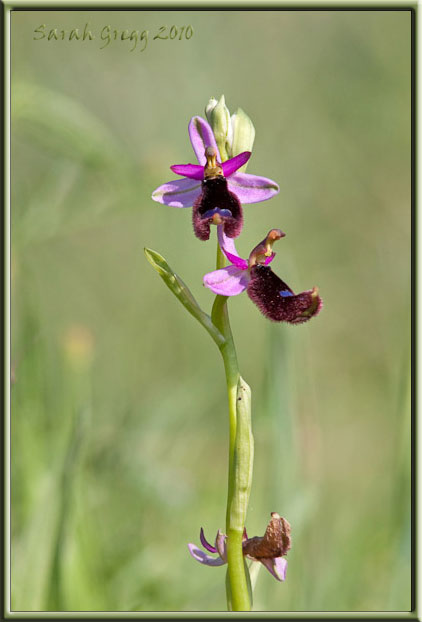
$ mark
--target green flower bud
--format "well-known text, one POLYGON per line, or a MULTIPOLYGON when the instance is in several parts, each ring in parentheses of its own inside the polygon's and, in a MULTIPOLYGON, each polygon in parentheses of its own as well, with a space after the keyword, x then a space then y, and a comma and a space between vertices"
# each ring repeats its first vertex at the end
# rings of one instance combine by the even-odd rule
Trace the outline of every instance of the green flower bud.
POLYGON ((211 114, 214 109, 218 103, 217 99, 213 97, 211 97, 205 109, 205 112, 207 119, 210 124, 212 123, 211 118, 211 114))
POLYGON ((225 98, 223 94, 218 102, 217 102, 215 98, 211 98, 205 110, 208 120, 212 128, 220 153, 222 161, 227 160, 230 156, 232 137, 232 128, 231 124, 230 113, 225 103, 225 98))
MULTIPOLYGON (((231 116, 231 120, 233 135, 231 149, 231 158, 245 151, 252 151, 255 135, 255 128, 249 116, 240 108, 238 108, 237 112, 231 116)), ((247 164, 246 164, 238 171, 245 172, 247 164)))

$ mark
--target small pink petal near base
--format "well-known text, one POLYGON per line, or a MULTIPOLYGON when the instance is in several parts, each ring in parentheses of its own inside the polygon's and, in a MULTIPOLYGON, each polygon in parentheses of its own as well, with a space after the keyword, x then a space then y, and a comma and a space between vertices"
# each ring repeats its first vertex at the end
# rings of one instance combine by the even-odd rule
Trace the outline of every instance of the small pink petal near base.
POLYGON ((205 565, 212 566, 220 566, 225 564, 224 560, 220 557, 215 558, 210 556, 205 553, 195 545, 189 542, 188 548, 191 555, 195 560, 205 565))
POLYGON ((227 538, 226 534, 225 534, 219 530, 218 530, 216 539, 215 544, 221 559, 222 559, 225 564, 227 561, 227 549, 226 542, 227 538))
POLYGON ((260 558, 259 560, 269 571, 276 579, 280 581, 284 581, 286 577, 287 564, 287 560, 282 557, 278 557, 276 558, 260 558))
POLYGON ((249 276, 248 272, 233 265, 206 274, 203 279, 204 285, 216 294, 227 296, 234 296, 240 294, 247 288, 249 280, 249 276))
POLYGON ((232 264, 245 271, 248 267, 248 262, 244 259, 239 256, 236 249, 235 244, 233 239, 225 235, 223 227, 219 226, 217 229, 218 240, 221 249, 232 264))

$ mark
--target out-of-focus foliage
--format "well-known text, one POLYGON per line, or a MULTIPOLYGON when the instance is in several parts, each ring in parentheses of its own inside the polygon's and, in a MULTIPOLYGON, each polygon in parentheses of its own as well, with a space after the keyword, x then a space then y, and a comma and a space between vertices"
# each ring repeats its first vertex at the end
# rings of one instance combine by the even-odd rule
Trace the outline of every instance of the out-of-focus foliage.
POLYGON ((267 176, 279 182, 282 192, 269 203, 245 206, 245 229, 236 245, 242 257, 274 226, 288 233, 279 243, 273 269, 297 291, 318 285, 325 304, 321 315, 302 327, 269 324, 244 295, 229 301, 242 374, 252 388, 256 467, 247 524, 249 535, 262 535, 272 510, 290 521, 293 541, 286 582, 281 585, 261 571, 253 594, 256 611, 405 610, 410 607, 410 420, 409 380, 410 292, 410 13, 397 11, 129 12, 12 12, 12 440, 12 597, 15 610, 225 610, 224 569, 200 567, 189 557, 186 542, 197 542, 201 524, 211 540, 225 518, 228 429, 223 371, 216 346, 167 289, 143 256, 144 245, 161 252, 209 313, 213 295, 202 287, 202 275, 215 267, 215 240, 205 244, 193 237, 190 212, 156 204, 149 198, 154 188, 172 177, 170 164, 194 161, 187 134, 189 117, 202 112, 210 97, 224 95, 232 113, 241 106, 253 120, 257 134, 248 172, 267 176), (97 35, 104 27, 150 30, 147 49, 130 52, 128 42, 114 41, 102 50, 98 41, 33 41, 34 28, 83 28, 87 22, 97 35), (191 40, 152 40, 164 24, 193 25, 191 40))

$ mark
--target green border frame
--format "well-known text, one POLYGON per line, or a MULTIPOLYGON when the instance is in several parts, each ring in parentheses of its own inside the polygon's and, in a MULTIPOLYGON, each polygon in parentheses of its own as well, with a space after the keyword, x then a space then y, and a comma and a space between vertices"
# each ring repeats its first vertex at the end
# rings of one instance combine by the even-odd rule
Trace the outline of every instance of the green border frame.
MULTIPOLYGON (((5 408, 4 427, 4 539, 4 571, 2 619, 28 620, 33 619, 83 619, 87 620, 130 619, 242 619, 246 617, 256 619, 312 620, 341 620, 421 620, 419 603, 422 584, 420 565, 422 545, 416 533, 416 526, 419 515, 419 500, 416 496, 415 477, 422 467, 422 459, 417 459, 415 449, 421 433, 416 429, 415 368, 415 350, 412 351, 412 543, 412 609, 408 611, 328 611, 230 612, 223 611, 209 612, 177 611, 173 612, 145 611, 68 611, 64 612, 30 611, 11 611, 11 585, 10 494, 11 490, 10 473, 10 414, 11 410, 10 393, 10 358, 11 294, 10 263, 11 241, 10 235, 11 217, 11 106, 10 102, 11 58, 10 50, 11 36, 11 11, 16 10, 113 10, 117 11, 134 10, 243 10, 272 10, 389 11, 410 11, 412 15, 411 35, 412 55, 412 112, 411 116, 412 148, 412 283, 415 288, 416 249, 416 174, 420 172, 416 156, 416 141, 420 132, 416 122, 417 90, 417 63, 422 47, 418 45, 418 11, 421 0, 327 0, 323 3, 316 0, 217 0, 186 0, 182 3, 175 0, 156 0, 151 2, 139 0, 101 0, 97 2, 93 0, 0 0, 2 5, 4 70, 4 168, 3 172, 4 188, 4 282, 5 304, 4 344, 5 380, 4 404, 5 408)), ((415 319, 415 305, 412 304, 412 320, 413 346, 416 341, 415 319)), ((412 302, 417 298, 413 287, 412 302)))

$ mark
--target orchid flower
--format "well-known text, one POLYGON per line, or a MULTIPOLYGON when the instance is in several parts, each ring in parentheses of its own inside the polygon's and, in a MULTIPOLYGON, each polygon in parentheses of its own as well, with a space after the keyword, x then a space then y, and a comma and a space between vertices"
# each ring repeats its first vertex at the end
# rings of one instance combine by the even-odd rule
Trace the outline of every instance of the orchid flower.
POLYGON ((272 250, 273 243, 283 237, 285 233, 278 229, 272 229, 263 241, 258 244, 250 253, 248 260, 242 258, 238 255, 233 240, 227 237, 222 228, 218 226, 218 239, 222 250, 231 263, 229 266, 209 273, 204 276, 204 285, 217 294, 225 296, 235 296, 246 290, 250 298, 268 319, 278 322, 283 321, 293 324, 303 323, 319 313, 322 307, 322 302, 316 287, 298 294, 294 294, 293 290, 272 271, 268 264, 274 259, 275 254, 272 250))
MULTIPOLYGON (((251 560, 261 562, 277 580, 284 581, 286 576, 287 562, 283 557, 291 547, 290 530, 290 525, 286 519, 280 517, 278 513, 273 512, 265 533, 263 537, 247 538, 246 529, 244 532, 242 546, 244 556, 251 560)), ((220 566, 227 563, 226 541, 227 536, 219 530, 216 537, 215 546, 210 545, 205 537, 202 527, 200 533, 200 541, 205 550, 213 554, 218 553, 217 557, 205 553, 198 547, 192 543, 188 544, 189 551, 193 558, 205 565, 212 566, 220 566)))
POLYGON ((241 231, 243 223, 242 204, 262 202, 269 199, 279 192, 279 186, 268 178, 237 172, 250 158, 251 152, 245 151, 221 163, 221 158, 213 132, 209 124, 200 117, 192 117, 188 128, 191 143, 199 164, 190 164, 174 165, 170 167, 173 172, 184 177, 166 183, 158 187, 152 194, 153 200, 174 207, 193 207, 193 224, 195 235, 203 241, 209 238, 211 224, 223 225, 225 234, 231 238, 237 237, 241 231))

